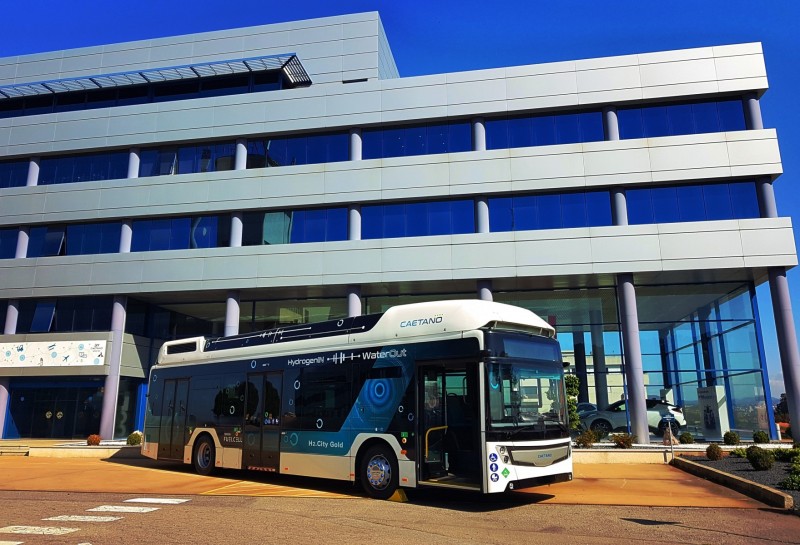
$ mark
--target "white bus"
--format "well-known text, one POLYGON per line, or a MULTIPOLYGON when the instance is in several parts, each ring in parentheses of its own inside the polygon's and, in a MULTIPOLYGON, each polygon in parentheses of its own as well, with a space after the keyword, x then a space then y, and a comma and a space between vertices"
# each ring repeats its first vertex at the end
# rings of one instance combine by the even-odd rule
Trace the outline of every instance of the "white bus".
POLYGON ((477 300, 459 300, 396 306, 382 313, 219 338, 202 337, 166 342, 150 375, 142 454, 154 459, 184 461, 204 476, 219 468, 247 469, 358 482, 370 497, 387 499, 400 487, 449 487, 490 493, 571 480, 573 471, 561 355, 553 327, 531 312, 514 306, 477 300))

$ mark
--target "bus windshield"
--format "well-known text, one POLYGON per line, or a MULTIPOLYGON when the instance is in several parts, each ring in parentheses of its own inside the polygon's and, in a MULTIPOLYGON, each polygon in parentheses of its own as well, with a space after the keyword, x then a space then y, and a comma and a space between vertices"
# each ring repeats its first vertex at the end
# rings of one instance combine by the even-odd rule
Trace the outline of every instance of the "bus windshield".
POLYGON ((487 361, 487 393, 489 429, 493 431, 523 431, 542 432, 549 437, 562 437, 567 431, 567 410, 562 367, 558 344, 554 341, 517 336, 494 335, 489 345, 493 353, 499 355, 487 361))

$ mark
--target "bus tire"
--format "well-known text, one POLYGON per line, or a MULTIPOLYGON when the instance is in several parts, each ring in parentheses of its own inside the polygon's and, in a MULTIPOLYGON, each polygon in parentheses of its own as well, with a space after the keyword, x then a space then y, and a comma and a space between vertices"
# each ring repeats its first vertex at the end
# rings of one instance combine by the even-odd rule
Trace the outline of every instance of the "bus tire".
POLYGON ((367 495, 376 499, 389 499, 398 488, 399 474, 397 459, 392 451, 385 445, 378 444, 369 448, 361 461, 359 472, 359 477, 363 488, 367 495))
POLYGON ((198 439, 194 447, 192 461, 196 473, 206 476, 212 475, 215 470, 215 446, 213 441, 209 436, 205 435, 198 439))

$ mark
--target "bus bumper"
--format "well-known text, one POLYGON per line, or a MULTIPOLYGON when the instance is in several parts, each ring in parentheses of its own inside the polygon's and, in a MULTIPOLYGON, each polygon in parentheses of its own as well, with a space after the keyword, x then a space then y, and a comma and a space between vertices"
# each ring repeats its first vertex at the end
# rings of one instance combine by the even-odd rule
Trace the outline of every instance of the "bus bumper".
POLYGON ((533 487, 553 484, 561 482, 573 481, 573 473, 569 472, 538 477, 518 480, 509 482, 506 487, 506 491, 520 490, 533 487))

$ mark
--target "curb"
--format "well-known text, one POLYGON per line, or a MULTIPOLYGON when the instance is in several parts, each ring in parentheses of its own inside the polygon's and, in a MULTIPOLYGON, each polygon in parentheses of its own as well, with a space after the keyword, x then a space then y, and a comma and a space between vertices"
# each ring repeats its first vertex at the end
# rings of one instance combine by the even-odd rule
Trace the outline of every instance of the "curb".
POLYGON ((49 447, 30 447, 28 454, 29 457, 62 458, 87 458, 106 459, 111 458, 116 459, 123 458, 128 459, 141 457, 141 446, 125 446, 115 447, 95 446, 91 447, 87 446, 51 446, 49 447))
POLYGON ((794 508, 794 501, 793 497, 778 490, 743 479, 734 475, 711 468, 682 458, 677 457, 670 463, 675 467, 691 474, 732 489, 768 505, 788 510, 794 508))

